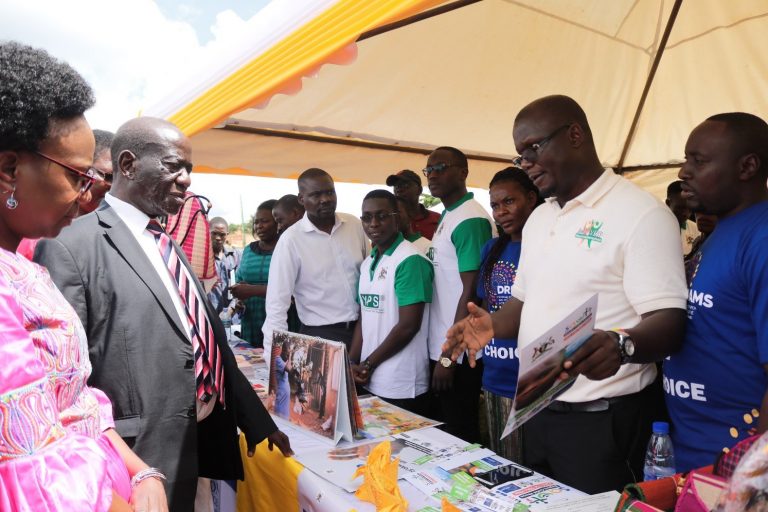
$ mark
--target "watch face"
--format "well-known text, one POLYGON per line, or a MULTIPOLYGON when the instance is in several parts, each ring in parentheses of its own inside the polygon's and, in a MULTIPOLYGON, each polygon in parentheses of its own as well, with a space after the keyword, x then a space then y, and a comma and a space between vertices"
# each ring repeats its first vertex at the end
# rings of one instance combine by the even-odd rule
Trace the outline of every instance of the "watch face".
POLYGON ((625 340, 624 345, 624 351, 627 355, 628 356, 633 356, 635 351, 635 346, 633 341, 631 338, 627 337, 625 340))
POLYGON ((450 358, 444 357, 440 359, 440 362, 442 366, 447 368, 451 366, 452 362, 450 358))

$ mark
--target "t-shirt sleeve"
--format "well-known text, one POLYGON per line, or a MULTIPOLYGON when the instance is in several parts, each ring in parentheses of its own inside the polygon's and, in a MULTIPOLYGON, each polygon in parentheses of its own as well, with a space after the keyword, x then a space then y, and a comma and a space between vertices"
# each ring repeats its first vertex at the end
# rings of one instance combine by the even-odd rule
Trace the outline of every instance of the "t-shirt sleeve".
POLYGON ((477 276, 476 295, 482 300, 486 299, 486 296, 484 286, 484 273, 482 267, 495 241, 495 239, 491 239, 484 245, 481 251, 481 267, 477 276))
POLYGON ((400 307, 419 303, 432 303, 432 297, 434 269, 428 260, 420 255, 412 255, 403 260, 397 267, 395 271, 395 293, 400 307))
POLYGON ((461 222, 454 230, 451 235, 451 240, 456 249, 459 272, 467 272, 476 271, 480 268, 481 258, 481 250, 486 243, 492 236, 492 230, 490 222, 486 219, 481 217, 475 217, 461 222))
POLYGON ((760 363, 764 365, 768 363, 768 314, 764 313, 768 310, 768 255, 765 250, 768 246, 768 235, 764 235, 751 239, 746 251, 741 273, 747 285, 750 307, 757 337, 757 350, 760 363))
MULTIPOLYGON (((637 313, 641 315, 657 310, 673 308, 686 309, 687 293, 679 226, 674 216, 668 208, 659 205, 647 211, 632 230, 624 250, 624 271, 623 280, 625 293, 637 313)), ((521 270, 525 271, 521 261, 521 270)))

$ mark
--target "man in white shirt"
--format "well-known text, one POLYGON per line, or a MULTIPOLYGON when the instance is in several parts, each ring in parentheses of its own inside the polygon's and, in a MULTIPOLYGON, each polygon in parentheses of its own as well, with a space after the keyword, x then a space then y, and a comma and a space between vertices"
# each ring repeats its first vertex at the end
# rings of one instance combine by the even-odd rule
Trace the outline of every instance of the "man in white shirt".
POLYGON ((523 427, 524 462, 532 468, 591 494, 623 487, 626 483, 641 480, 643 457, 657 399, 651 386, 657 374, 653 363, 680 348, 685 327, 686 289, 678 224, 668 208, 646 192, 601 166, 585 114, 573 99, 563 96, 549 96, 530 103, 516 116, 513 133, 520 162, 547 201, 533 212, 524 228, 520 263, 511 301, 492 316, 470 304, 470 316, 450 329, 445 349, 452 349, 454 355, 467 348, 473 354, 489 342, 492 336, 517 337, 520 347, 526 346, 592 295, 598 293, 597 328, 591 338, 563 364, 564 375, 578 376, 573 386, 523 427))
POLYGON ((357 324, 350 354, 355 381, 372 393, 400 407, 422 415, 428 415, 429 360, 427 350, 429 304, 432 299, 433 266, 422 251, 406 240, 399 230, 396 196, 382 189, 369 192, 363 201, 361 218, 364 229, 374 245, 370 256, 362 264, 359 285, 359 301, 361 309, 361 319, 357 324))
POLYGON ((495 235, 495 225, 486 211, 466 188, 468 165, 466 157, 460 150, 452 147, 439 147, 432 152, 423 171, 427 177, 430 194, 441 199, 445 208, 432 240, 429 255, 434 267, 433 301, 430 310, 428 345, 432 369, 432 391, 437 395, 445 431, 469 442, 479 442, 479 400, 483 368, 470 366, 466 359, 459 358, 458 365, 440 351, 447 329, 455 322, 467 316, 467 303, 475 298, 476 277, 481 265, 481 251, 486 242, 495 235))
POLYGON ((692 249, 694 243, 701 234, 697 227, 696 223, 690 219, 691 215, 691 210, 688 206, 686 201, 682 196, 682 181, 678 180, 671 183, 667 186, 666 204, 674 214, 679 224, 682 247, 684 256, 688 256, 692 249))
POLYGON ((301 333, 350 344, 358 316, 356 299, 360 265, 369 252, 369 244, 358 218, 344 213, 336 213, 337 200, 333 179, 325 170, 313 168, 303 172, 298 179, 299 200, 306 210, 305 216, 281 235, 271 259, 266 299, 266 319, 263 327, 265 352, 269 354, 273 330, 287 330, 287 314, 293 296, 301 325, 301 333))

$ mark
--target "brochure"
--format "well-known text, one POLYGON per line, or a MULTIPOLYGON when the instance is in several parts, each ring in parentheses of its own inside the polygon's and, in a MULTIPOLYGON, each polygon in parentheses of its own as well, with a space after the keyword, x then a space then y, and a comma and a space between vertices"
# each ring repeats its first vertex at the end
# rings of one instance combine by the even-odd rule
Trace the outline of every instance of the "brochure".
POLYGON ((505 437, 551 403, 555 398, 567 390, 576 379, 559 380, 565 360, 575 352, 593 333, 597 303, 597 293, 583 304, 537 339, 520 350, 520 365, 516 396, 513 407, 501 437, 505 437))
POLYGON ((388 436, 439 425, 440 423, 393 405, 375 396, 368 396, 359 399, 359 406, 362 417, 362 428, 359 434, 364 438, 373 439, 388 436))
POLYGON ((284 331, 275 331, 273 335, 267 406, 270 412, 306 430, 337 442, 343 438, 352 442, 362 422, 345 344, 337 342, 284 331))

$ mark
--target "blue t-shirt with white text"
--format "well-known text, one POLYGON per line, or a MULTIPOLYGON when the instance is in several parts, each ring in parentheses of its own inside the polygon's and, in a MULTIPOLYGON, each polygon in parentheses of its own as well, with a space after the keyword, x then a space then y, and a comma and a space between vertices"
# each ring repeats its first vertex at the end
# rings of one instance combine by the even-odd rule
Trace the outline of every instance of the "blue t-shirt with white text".
POLYGON ((757 417, 768 383, 763 365, 768 363, 768 201, 753 206, 720 221, 695 257, 689 289, 687 332, 682 349, 664 362, 664 388, 672 425, 671 431, 678 472, 712 464, 723 448, 729 448, 749 435, 749 431, 757 426, 757 417))
MULTIPOLYGON (((516 275, 520 256, 521 242, 508 242, 501 255, 491 269, 489 286, 484 275, 485 260, 497 238, 488 241, 483 248, 481 254, 482 266, 478 274, 477 289, 477 296, 487 301, 489 311, 494 312, 501 308, 512 296, 511 291, 516 275)), ((517 339, 505 339, 493 338, 489 344, 484 348, 483 357, 483 377, 482 384, 483 388, 495 394, 510 398, 515 396, 519 365, 516 355, 517 339)))

